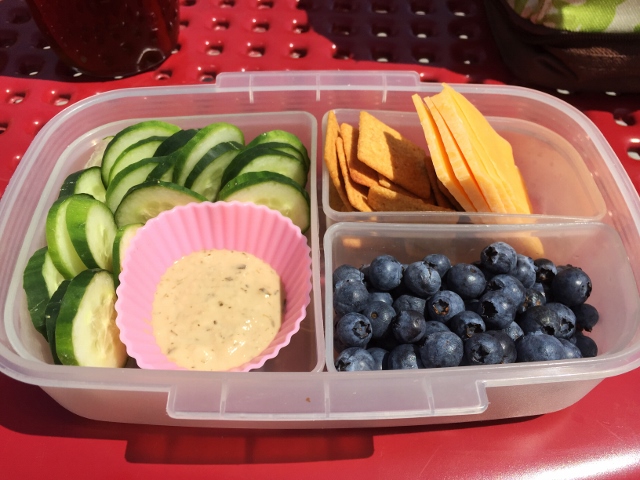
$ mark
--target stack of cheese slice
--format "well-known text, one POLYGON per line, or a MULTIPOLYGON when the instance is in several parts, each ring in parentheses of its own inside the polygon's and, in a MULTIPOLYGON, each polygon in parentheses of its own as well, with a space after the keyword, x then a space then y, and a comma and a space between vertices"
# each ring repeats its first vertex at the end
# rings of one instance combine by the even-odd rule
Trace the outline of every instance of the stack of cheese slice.
POLYGON ((511 145, 495 131, 478 109, 462 95, 444 83, 443 90, 434 96, 422 98, 416 94, 412 98, 422 125, 435 170, 439 179, 466 212, 488 212, 514 214, 531 214, 531 206, 524 182, 514 160, 511 145))

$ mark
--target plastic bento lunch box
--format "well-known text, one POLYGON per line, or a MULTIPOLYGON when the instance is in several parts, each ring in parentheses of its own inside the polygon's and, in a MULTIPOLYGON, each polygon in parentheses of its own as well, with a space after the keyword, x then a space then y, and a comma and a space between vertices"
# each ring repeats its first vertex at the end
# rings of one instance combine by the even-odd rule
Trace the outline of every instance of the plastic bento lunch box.
POLYGON ((103 93, 77 103, 61 112, 38 133, 16 171, 0 203, 0 299, 4 308, 0 331, 0 370, 8 376, 39 386, 65 408, 87 418, 118 422, 175 425, 268 428, 296 428, 435 424, 496 419, 548 413, 574 404, 604 379, 640 366, 639 295, 637 282, 640 272, 640 200, 625 172, 601 133, 582 113, 554 97, 528 89, 494 85, 455 85, 514 146, 515 158, 530 193, 535 214, 531 216, 445 213, 344 213, 329 203, 328 178, 322 155, 327 111, 334 110, 339 121, 353 121, 360 110, 366 110, 426 148, 410 95, 435 95, 441 86, 422 82, 413 72, 262 72, 221 74, 214 85, 138 88, 103 93), (98 368, 53 365, 47 344, 30 323, 21 278, 29 256, 44 243, 44 221, 66 175, 84 166, 99 140, 143 119, 164 119, 185 128, 197 128, 216 121, 230 122, 242 129, 247 140, 268 129, 284 129, 298 136, 307 148, 312 162, 308 190, 311 200, 311 227, 307 234, 312 256, 312 294, 306 317, 289 345, 255 372, 212 372, 98 368), (337 372, 334 366, 331 270, 342 263, 364 263, 381 250, 407 259, 436 247, 461 262, 489 240, 517 240, 535 236, 554 260, 578 265, 590 271, 594 285, 594 297, 603 315, 593 334, 600 350, 595 358, 521 364, 408 371, 337 372))

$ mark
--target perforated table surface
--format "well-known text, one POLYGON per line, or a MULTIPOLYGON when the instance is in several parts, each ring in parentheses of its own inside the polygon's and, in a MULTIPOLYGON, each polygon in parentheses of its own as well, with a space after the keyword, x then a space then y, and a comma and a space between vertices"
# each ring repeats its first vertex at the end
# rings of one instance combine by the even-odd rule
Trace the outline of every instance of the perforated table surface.
MULTIPOLYGON (((605 380, 577 404, 558 412, 536 417, 496 422, 427 427, 289 431, 197 429, 114 424, 87 420, 68 413, 37 387, 0 375, 0 455, 3 478, 234 478, 479 478, 640 478, 640 369, 605 380)), ((415 70, 425 82, 520 84, 502 63, 479 0, 348 1, 294 0, 182 0, 179 49, 156 70, 128 78, 103 81, 76 74, 60 63, 39 34, 22 0, 0 0, 0 189, 2 193, 35 134, 54 114, 95 93, 126 87, 214 82, 221 72, 281 70, 415 70)), ((583 111, 604 133, 636 187, 640 187, 640 94, 624 95, 608 92, 584 94, 550 91, 583 111)))

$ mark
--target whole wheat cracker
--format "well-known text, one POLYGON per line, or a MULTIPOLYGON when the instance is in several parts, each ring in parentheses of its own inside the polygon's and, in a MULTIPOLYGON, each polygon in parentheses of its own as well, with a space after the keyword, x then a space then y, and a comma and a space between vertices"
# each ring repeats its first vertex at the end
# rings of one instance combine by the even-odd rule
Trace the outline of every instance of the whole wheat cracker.
POLYGON ((323 154, 324 160, 326 166, 333 185, 339 197, 343 204, 341 209, 339 205, 336 210, 354 211, 349 202, 341 172, 336 147, 336 140, 338 140, 340 128, 334 111, 333 110, 328 113, 327 120, 325 139, 323 154))

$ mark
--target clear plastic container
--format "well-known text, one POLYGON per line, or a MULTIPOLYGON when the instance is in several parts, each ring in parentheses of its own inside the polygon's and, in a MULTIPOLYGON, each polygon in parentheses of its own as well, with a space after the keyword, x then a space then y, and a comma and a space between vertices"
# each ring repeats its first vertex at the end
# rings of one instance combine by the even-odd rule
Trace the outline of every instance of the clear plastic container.
MULTIPOLYGON (((638 332, 638 301, 640 200, 620 163, 598 129, 579 111, 552 96, 524 88, 490 85, 453 85, 509 136, 547 148, 555 162, 544 166, 548 176, 561 175, 570 183, 574 201, 555 206, 568 192, 552 193, 537 172, 524 173, 528 182, 536 179, 535 202, 542 211, 530 217, 469 216, 468 225, 449 225, 457 220, 432 214, 340 217, 328 206, 322 164, 323 123, 327 112, 335 108, 341 120, 362 109, 382 113, 419 142, 419 130, 411 124, 415 114, 411 94, 436 94, 441 86, 421 82, 417 74, 409 72, 273 72, 221 74, 214 85, 139 88, 103 93, 70 106, 43 127, 22 159, 0 203, 0 303, 4 306, 0 327, 0 371, 24 382, 40 386, 65 408, 84 417, 117 422, 201 426, 291 428, 433 424, 503 418, 545 413, 572 405, 605 378, 640 366, 640 336, 638 332), (242 128, 248 140, 261 131, 280 127, 300 136, 312 158, 310 181, 312 224, 308 237, 312 252, 312 300, 300 330, 289 345, 259 371, 246 373, 162 371, 73 367, 51 364, 47 346, 29 322, 21 275, 31 253, 44 244, 44 220, 65 176, 83 166, 98 140, 141 119, 162 118, 190 128, 223 119, 242 128), (331 333, 323 325, 323 307, 331 299, 327 270, 348 258, 352 263, 363 260, 379 247, 411 253, 422 249, 426 238, 445 248, 456 248, 456 258, 464 258, 466 250, 492 237, 514 238, 529 234, 539 236, 552 255, 593 269, 594 291, 606 314, 596 333, 603 355, 587 360, 429 371, 344 373, 334 371, 331 333), (616 291, 618 302, 606 297, 616 291), (327 224, 340 222, 327 231, 327 224)), ((535 170, 540 162, 532 158, 522 171, 535 170)), ((325 311, 328 325, 332 325, 331 311, 325 311)))

